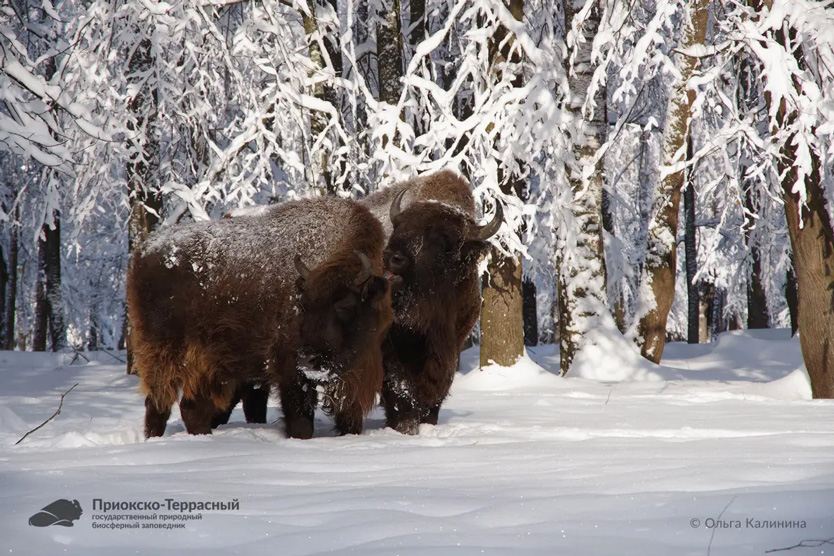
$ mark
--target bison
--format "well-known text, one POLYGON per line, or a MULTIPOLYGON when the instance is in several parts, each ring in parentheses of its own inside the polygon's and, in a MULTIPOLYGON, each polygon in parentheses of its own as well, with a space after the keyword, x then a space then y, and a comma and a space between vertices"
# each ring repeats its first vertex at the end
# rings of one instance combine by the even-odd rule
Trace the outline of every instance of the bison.
POLYGON ((387 425, 404 434, 416 434, 421 423, 436 424, 440 406, 448 394, 458 363, 460 350, 479 316, 481 302, 477 266, 488 245, 486 240, 498 231, 504 218, 501 205, 497 203, 495 215, 488 224, 480 226, 475 223, 475 204, 467 182, 452 171, 443 171, 396 184, 369 196, 361 201, 383 224, 389 237, 384 256, 386 275, 393 285, 392 299, 394 318, 383 346, 384 373, 382 395, 387 425))
POLYGON ((372 408, 382 383, 381 343, 391 319, 389 286, 382 274, 383 228, 368 210, 354 201, 320 197, 271 207, 260 215, 173 226, 151 235, 133 254, 128 271, 127 295, 136 365, 140 372, 140 388, 146 396, 145 437, 162 436, 173 405, 181 391, 180 410, 188 433, 206 434, 228 408, 235 391, 245 383, 273 384, 279 391, 288 437, 310 438, 320 383, 335 400, 327 403, 341 432, 361 430, 362 417, 372 408))

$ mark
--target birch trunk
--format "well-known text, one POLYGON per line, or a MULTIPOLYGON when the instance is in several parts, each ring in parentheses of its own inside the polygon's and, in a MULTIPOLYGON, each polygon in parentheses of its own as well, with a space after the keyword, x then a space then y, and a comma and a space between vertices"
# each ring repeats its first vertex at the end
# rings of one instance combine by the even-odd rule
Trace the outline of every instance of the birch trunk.
MULTIPOLYGON (((606 137, 606 95, 603 87, 599 87, 594 96, 595 109, 592 118, 587 118, 583 111, 594 70, 591 58, 592 43, 600 24, 600 9, 595 7, 584 22, 580 31, 582 36, 575 39, 569 48, 568 60, 573 60, 572 67, 567 68, 571 96, 568 109, 577 123, 578 136, 574 140, 573 160, 567 168, 570 186, 574 194, 572 210, 573 224, 578 231, 576 245, 562 247, 571 254, 562 253, 558 259, 560 312, 559 316, 561 368, 562 375, 567 373, 577 353, 588 341, 587 337, 600 319, 608 316, 606 286, 606 274, 603 241, 602 203, 604 175, 602 162, 594 164, 594 157, 606 137), (582 174, 591 166, 595 167, 586 180, 582 174)), ((585 3, 578 0, 565 1, 565 29, 570 32, 576 15, 585 3)))

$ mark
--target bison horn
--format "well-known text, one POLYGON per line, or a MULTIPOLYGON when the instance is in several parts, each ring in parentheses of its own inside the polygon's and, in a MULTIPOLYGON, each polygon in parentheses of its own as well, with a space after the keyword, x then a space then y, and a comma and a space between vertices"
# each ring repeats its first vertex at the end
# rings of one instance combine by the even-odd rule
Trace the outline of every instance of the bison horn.
POLYGON ((367 256, 362 252, 358 250, 354 250, 355 255, 358 257, 362 264, 362 268, 354 281, 354 286, 361 286, 371 277, 373 272, 371 262, 367 256))
POLYGON ((472 236, 480 240, 485 241, 496 233, 499 229, 503 221, 503 209, 500 202, 496 201, 496 208, 494 217, 490 222, 482 226, 476 226, 474 230, 472 236))
POLYGON ((304 263, 301 258, 300 254, 296 254, 294 258, 294 265, 300 277, 306 281, 310 274, 310 270, 304 263))
POLYGON ((396 224, 396 220, 399 216, 401 212, 401 206, 402 200, 407 190, 406 188, 402 188, 394 197, 389 211, 389 216, 392 224, 396 224))

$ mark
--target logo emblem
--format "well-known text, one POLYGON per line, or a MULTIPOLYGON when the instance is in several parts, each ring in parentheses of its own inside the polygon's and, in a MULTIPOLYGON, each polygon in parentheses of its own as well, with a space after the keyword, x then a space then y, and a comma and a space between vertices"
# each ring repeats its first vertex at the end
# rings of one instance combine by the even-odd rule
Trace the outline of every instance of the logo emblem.
POLYGON ((53 525, 57 525, 65 527, 70 527, 74 526, 73 522, 81 517, 83 512, 78 501, 74 500, 59 499, 43 508, 38 512, 29 518, 29 525, 37 527, 45 527, 53 525))

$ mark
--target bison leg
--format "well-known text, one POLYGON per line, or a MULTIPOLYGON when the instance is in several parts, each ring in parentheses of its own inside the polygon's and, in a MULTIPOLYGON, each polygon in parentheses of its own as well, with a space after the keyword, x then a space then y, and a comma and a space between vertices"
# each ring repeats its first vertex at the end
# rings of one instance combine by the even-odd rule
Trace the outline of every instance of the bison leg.
POLYGON ((211 428, 214 429, 221 425, 227 424, 234 409, 242 397, 241 389, 244 386, 240 385, 235 389, 230 402, 223 411, 216 411, 212 419, 211 428))
POLYGON ((383 383, 382 398, 386 416, 386 425, 402 434, 415 435, 419 432, 420 412, 418 405, 413 395, 413 386, 408 381, 393 377, 386 377, 383 383))
POLYGON ((439 414, 440 404, 436 404, 428 408, 420 422, 423 423, 433 425, 437 425, 439 414))
POLYGON ((188 433, 193 435, 202 434, 211 434, 212 421, 218 411, 213 401, 209 398, 201 396, 193 398, 183 398, 180 402, 180 410, 182 418, 188 433))
POLYGON ((157 437, 161 437, 164 433, 166 425, 171 413, 171 408, 170 404, 165 410, 160 410, 157 405, 149 395, 145 401, 146 412, 145 417, 145 426, 144 430, 145 438, 157 437))
POLYGON ((266 423, 267 419, 267 410, 268 400, 270 393, 270 385, 265 383, 258 385, 254 383, 246 383, 240 387, 242 397, 244 414, 247 423, 266 423))
POLYGON ((358 403, 352 403, 346 407, 339 408, 334 417, 336 431, 341 436, 349 434, 354 434, 358 435, 362 433, 363 427, 363 413, 361 407, 358 403))
POLYGON ((279 388, 282 407, 285 421, 286 433, 288 437, 293 438, 308 439, 312 437, 314 428, 314 414, 317 403, 317 393, 315 387, 311 384, 299 377, 295 377, 282 383, 279 388))

